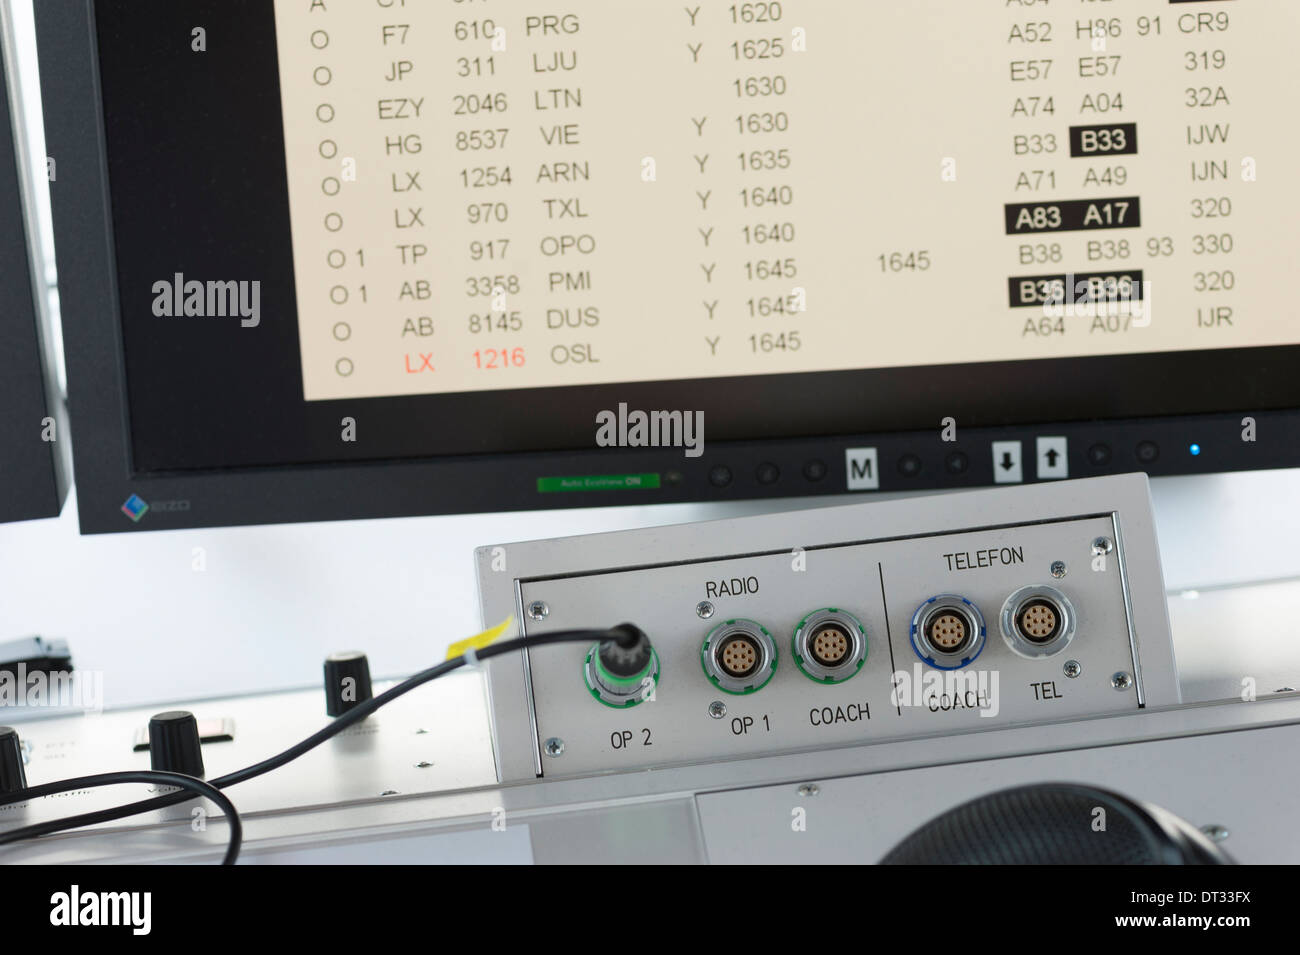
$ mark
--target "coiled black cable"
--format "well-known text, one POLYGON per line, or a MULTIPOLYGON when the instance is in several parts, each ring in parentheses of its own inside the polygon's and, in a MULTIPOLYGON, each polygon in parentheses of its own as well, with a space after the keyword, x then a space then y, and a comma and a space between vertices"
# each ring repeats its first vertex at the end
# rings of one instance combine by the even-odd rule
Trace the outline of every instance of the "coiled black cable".
MULTIPOLYGON (((90 775, 29 787, 17 793, 0 796, 0 806, 76 790, 134 783, 173 786, 210 799, 221 809, 229 826, 227 849, 222 861, 222 865, 233 865, 237 859, 242 842, 242 823, 233 802, 212 783, 184 774, 163 771, 139 770, 90 775)), ((0 834, 0 845, 8 844, 46 833, 74 827, 65 820, 55 820, 50 822, 22 828, 0 834)), ((193 798, 183 791, 175 800, 172 796, 158 797, 169 801, 167 805, 193 798)))
MULTIPOLYGON (((202 785, 201 793, 219 804, 232 818, 232 840, 222 864, 232 864, 238 854, 242 831, 235 807, 219 790, 260 776, 284 766, 365 718, 386 704, 420 686, 470 663, 471 654, 463 654, 421 671, 377 696, 356 706, 314 734, 276 755, 208 782, 174 773, 110 773, 47 784, 0 797, 0 805, 87 787, 85 780, 106 780, 112 777, 139 776, 164 776, 202 785)), ((117 807, 85 813, 19 828, 0 834, 0 846, 80 827, 100 824, 175 805, 194 797, 189 793, 181 792, 151 798, 117 807)), ((628 648, 647 638, 642 630, 626 623, 606 630, 588 629, 567 630, 510 639, 491 644, 472 654, 473 660, 482 660, 527 648, 567 642, 599 642, 611 639, 628 648)), ((120 782, 157 780, 116 779, 120 782)), ((109 785, 114 783, 103 781, 88 785, 109 785)), ((189 785, 191 791, 200 791, 197 786, 189 785)), ((181 786, 179 781, 165 784, 181 786)))

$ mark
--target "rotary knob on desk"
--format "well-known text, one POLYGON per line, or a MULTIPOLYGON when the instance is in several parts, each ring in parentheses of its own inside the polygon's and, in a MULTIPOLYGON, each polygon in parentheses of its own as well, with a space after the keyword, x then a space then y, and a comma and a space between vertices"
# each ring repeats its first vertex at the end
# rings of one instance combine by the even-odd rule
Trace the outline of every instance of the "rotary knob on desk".
POLYGON ((27 788, 20 737, 16 730, 9 727, 0 727, 0 793, 8 794, 17 792, 27 788))
POLYGON ((340 716, 356 706, 372 698, 372 688, 367 656, 359 651, 348 651, 334 654, 327 658, 324 665, 324 674, 327 708, 327 714, 332 717, 340 716))
POLYGON ((148 730, 149 734, 151 765, 154 770, 174 772, 202 778, 205 772, 201 750, 201 742, 197 722, 193 714, 186 711, 169 711, 155 715, 150 720, 148 730))

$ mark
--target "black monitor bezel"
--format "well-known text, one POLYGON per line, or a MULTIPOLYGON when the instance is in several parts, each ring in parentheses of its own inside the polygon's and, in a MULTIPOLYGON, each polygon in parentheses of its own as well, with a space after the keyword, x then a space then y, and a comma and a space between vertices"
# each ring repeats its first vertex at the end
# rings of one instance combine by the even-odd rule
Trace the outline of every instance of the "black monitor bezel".
MULTIPOLYGON (((963 430, 957 443, 942 442, 939 421, 926 431, 893 431, 709 443, 703 458, 684 458, 679 450, 604 449, 522 452, 141 474, 133 471, 98 67, 94 0, 47 0, 37 8, 38 45, 42 63, 41 80, 48 148, 60 166, 51 188, 71 409, 74 416, 79 513, 83 533, 552 508, 738 499, 846 492, 844 449, 869 446, 880 451, 880 491, 975 486, 993 481, 990 440, 1022 440, 1027 453, 1025 480, 1036 479, 1029 461, 1035 436, 1051 434, 1070 437, 1070 477, 1143 469, 1153 475, 1300 466, 1300 382, 1278 406, 1287 367, 1296 367, 1300 347, 1186 352, 1160 358, 1179 361, 1185 375, 1241 377, 1267 360, 1275 369, 1259 387, 1242 389, 1253 401, 1224 412, 1173 413, 1152 417, 1057 421, 1067 404, 1077 409, 1096 402, 1051 397, 1029 408, 1028 422, 963 430), (666 475, 659 489, 538 494, 537 477, 637 473, 666 475), (149 501, 151 510, 139 524, 121 514, 122 503, 134 493, 149 501), (1243 416, 1257 419, 1257 440, 1241 441, 1243 416), (1086 450, 1102 444, 1113 450, 1106 462, 1093 459, 1086 450), (1146 441, 1160 449, 1154 458, 1137 450, 1146 441), (956 452, 969 462, 959 470, 948 466, 956 452), (1197 457, 1185 452, 1192 442, 1207 449, 1197 457), (806 466, 815 460, 825 465, 818 478, 806 466)), ((1045 382, 1053 379, 1055 362, 984 365, 985 372, 1019 370, 1045 382)), ((1151 373, 1154 356, 1117 356, 1138 376, 1151 373)), ((1090 359, 1076 360, 1080 387, 1087 385, 1090 359)))
POLYGON ((24 141, 19 129, 22 110, 11 105, 11 93, 17 93, 17 64, 9 61, 0 43, 0 222, 7 225, 0 232, 0 381, 3 385, 4 413, 0 425, 0 524, 59 516, 69 485, 66 423, 40 304, 44 290, 36 271, 29 216, 24 201, 24 141))

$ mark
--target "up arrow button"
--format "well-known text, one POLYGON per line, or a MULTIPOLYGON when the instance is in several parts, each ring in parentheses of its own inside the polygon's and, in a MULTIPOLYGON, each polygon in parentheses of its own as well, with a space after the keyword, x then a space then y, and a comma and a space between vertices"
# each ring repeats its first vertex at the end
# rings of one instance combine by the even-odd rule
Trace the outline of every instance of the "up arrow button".
POLYGON ((1067 439, 1062 436, 1045 437, 1041 436, 1036 439, 1037 478, 1041 480, 1048 479, 1062 479, 1068 477, 1067 439))

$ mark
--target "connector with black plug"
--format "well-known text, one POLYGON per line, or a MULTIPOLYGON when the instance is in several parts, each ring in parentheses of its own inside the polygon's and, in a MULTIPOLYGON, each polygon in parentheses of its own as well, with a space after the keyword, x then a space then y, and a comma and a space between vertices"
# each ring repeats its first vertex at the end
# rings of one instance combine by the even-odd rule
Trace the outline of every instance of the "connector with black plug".
POLYGON ((601 641, 590 648, 584 662, 584 679, 590 693, 601 703, 616 708, 625 708, 634 706, 652 697, 659 678, 659 659, 646 633, 631 623, 624 623, 612 628, 610 632, 616 636, 601 641))

